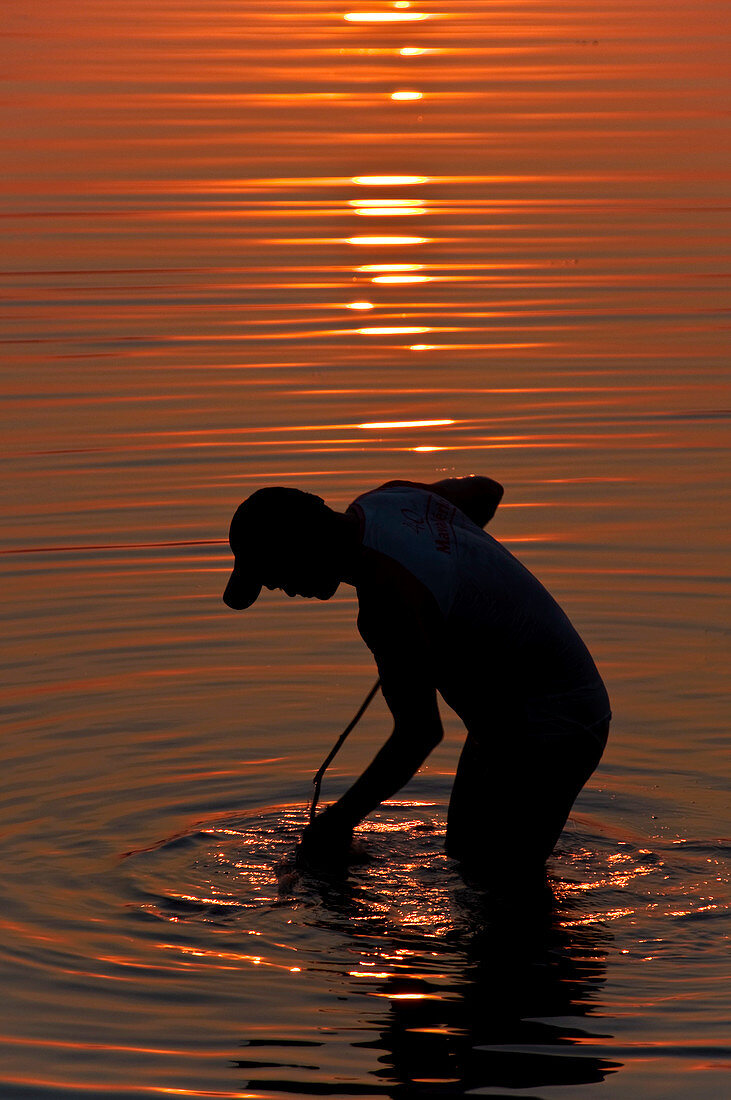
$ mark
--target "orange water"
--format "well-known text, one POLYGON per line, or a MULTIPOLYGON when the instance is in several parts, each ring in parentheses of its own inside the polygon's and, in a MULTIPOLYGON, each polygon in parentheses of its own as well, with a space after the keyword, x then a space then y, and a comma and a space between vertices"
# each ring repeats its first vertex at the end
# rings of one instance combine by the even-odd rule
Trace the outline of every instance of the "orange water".
MULTIPOLYGON (((4 9, 3 213, 4 504, 3 878, 0 1090, 9 1097, 246 1096, 435 1096, 722 1097, 729 985, 722 936, 728 910, 726 737, 728 660, 727 423, 728 38, 722 1, 359 3, 9 0, 4 9), (499 478, 507 494, 491 528, 555 593, 588 641, 608 684, 616 717, 604 762, 583 793, 550 867, 555 907, 548 915, 517 899, 505 909, 464 885, 440 848, 461 727, 443 707, 447 737, 409 788, 362 827, 363 858, 343 884, 300 877, 289 862, 316 767, 376 676, 356 630, 352 589, 317 605, 272 594, 238 617, 219 602, 230 559, 225 541, 231 510, 252 489, 277 482, 320 492, 335 508, 392 476, 424 480, 475 472, 499 478)), ((322 796, 334 798, 363 767, 390 728, 379 700, 327 775, 322 796)))

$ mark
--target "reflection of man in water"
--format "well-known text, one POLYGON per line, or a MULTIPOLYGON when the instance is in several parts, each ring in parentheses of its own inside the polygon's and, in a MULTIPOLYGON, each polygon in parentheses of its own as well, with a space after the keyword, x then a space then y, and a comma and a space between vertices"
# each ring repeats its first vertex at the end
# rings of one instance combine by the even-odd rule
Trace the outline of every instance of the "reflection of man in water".
POLYGON ((318 496, 277 486, 257 491, 239 506, 232 521, 229 541, 236 560, 223 600, 235 610, 251 606, 264 586, 287 594, 330 600, 342 580, 355 586, 359 603, 358 629, 376 659, 384 696, 395 721, 393 733, 365 771, 338 801, 321 812, 303 834, 301 854, 317 863, 346 854, 354 825, 408 782, 442 738, 437 690, 463 721, 469 733, 460 759, 448 811, 447 852, 475 873, 540 868, 553 849, 579 791, 599 762, 607 737, 610 715, 607 693, 588 650, 562 610, 532 574, 481 527, 494 515, 503 488, 489 478, 451 478, 429 485, 395 480, 356 499, 343 514, 330 510, 318 496))

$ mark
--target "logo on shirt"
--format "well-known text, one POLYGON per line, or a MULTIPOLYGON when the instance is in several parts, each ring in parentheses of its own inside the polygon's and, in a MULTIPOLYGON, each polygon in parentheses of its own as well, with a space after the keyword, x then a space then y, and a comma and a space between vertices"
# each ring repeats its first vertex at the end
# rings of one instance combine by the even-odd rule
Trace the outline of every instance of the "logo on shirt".
POLYGON ((451 554, 451 540, 450 536, 451 532, 450 515, 451 509, 450 505, 445 501, 440 500, 435 506, 433 510, 435 535, 435 547, 440 553, 451 554))
POLYGON ((420 535, 426 527, 426 517, 409 508, 402 508, 401 511, 404 525, 416 534, 420 535))
POLYGON ((452 543, 450 518, 451 507, 445 500, 440 500, 427 508, 426 515, 409 508, 401 508, 403 524, 417 536, 421 535, 428 527, 434 536, 434 545, 436 550, 444 554, 450 555, 452 543))

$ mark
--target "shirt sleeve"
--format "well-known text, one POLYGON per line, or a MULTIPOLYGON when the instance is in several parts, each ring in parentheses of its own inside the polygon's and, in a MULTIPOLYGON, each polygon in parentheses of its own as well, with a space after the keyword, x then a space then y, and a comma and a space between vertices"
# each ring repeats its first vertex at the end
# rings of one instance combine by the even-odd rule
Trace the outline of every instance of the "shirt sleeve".
POLYGON ((451 478, 430 484, 427 488, 446 499, 463 512, 479 527, 485 527, 493 517, 503 496, 503 485, 489 478, 481 476, 469 476, 461 478, 451 478))

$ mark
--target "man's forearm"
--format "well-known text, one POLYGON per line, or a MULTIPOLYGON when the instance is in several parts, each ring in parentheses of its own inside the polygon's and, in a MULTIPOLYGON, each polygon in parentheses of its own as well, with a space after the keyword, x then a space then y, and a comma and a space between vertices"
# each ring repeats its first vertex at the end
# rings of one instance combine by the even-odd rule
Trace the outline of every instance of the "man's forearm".
POLYGON ((415 774, 444 735, 440 723, 427 729, 421 729, 416 733, 400 730, 397 726, 389 739, 360 777, 328 811, 352 827, 356 825, 371 811, 402 788, 415 774))

